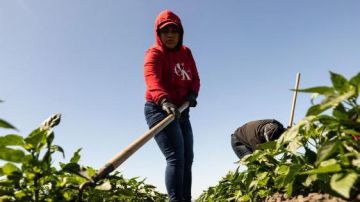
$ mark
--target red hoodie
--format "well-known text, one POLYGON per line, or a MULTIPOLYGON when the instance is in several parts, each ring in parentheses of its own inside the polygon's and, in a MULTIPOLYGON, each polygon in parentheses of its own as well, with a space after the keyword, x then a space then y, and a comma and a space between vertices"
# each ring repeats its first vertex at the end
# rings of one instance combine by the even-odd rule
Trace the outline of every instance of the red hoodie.
POLYGON ((145 97, 146 101, 151 101, 159 104, 164 98, 179 106, 185 102, 188 94, 192 91, 197 95, 200 87, 200 81, 195 62, 190 49, 182 44, 183 34, 183 29, 180 18, 172 12, 168 10, 164 10, 158 15, 155 21, 155 43, 152 47, 148 49, 145 55, 144 66, 144 74, 146 86, 146 90, 145 97), (166 49, 165 45, 161 42, 159 34, 159 26, 169 22, 176 23, 180 30, 180 38, 178 46, 173 50, 166 49))

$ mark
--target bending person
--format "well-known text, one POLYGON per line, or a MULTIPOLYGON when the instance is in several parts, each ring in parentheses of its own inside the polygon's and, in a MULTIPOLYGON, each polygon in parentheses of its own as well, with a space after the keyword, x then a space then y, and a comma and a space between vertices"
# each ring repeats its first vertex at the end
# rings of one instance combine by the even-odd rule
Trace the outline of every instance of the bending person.
POLYGON ((241 159, 246 155, 254 152, 257 148, 259 144, 278 139, 282 133, 286 130, 281 123, 276 120, 272 119, 265 119, 263 120, 258 120, 249 122, 243 125, 237 129, 235 131, 231 136, 231 144, 234 151, 237 156, 241 159))

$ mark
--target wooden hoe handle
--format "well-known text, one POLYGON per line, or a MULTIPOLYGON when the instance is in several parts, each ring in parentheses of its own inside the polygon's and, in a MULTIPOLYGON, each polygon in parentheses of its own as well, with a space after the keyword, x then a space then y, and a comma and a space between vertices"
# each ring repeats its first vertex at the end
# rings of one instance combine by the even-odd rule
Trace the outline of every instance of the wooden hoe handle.
MULTIPOLYGON (((137 139, 130 144, 123 150, 120 152, 115 156, 102 168, 101 168, 93 178, 94 182, 96 182, 101 179, 105 177, 105 176, 113 171, 125 161, 140 148, 153 137, 162 130, 174 120, 175 118, 173 114, 170 114, 164 119, 142 135, 137 139)), ((187 100, 179 109, 180 113, 182 113, 185 109, 189 107, 189 103, 187 100)))

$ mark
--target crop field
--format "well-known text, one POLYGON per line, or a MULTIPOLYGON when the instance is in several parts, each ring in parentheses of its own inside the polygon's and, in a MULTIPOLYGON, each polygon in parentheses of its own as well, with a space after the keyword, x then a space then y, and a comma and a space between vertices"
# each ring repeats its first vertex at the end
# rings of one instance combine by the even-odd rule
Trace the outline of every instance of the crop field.
MULTIPOLYGON (((360 201, 360 107, 358 100, 360 89, 360 73, 348 79, 339 74, 330 72, 331 86, 320 86, 297 90, 299 93, 313 93, 312 105, 308 110, 306 116, 295 125, 287 130, 278 140, 265 143, 260 145, 260 149, 242 159, 239 163, 239 168, 224 175, 216 185, 212 185, 197 198, 196 202, 248 201, 360 201)), ((167 195, 157 191, 155 186, 147 184, 144 179, 136 178, 127 179, 119 172, 114 172, 97 182, 95 186, 86 188, 80 199, 79 194, 79 186, 85 182, 90 181, 97 171, 93 168, 79 164, 81 148, 74 152, 69 162, 61 162, 59 166, 53 165, 53 153, 66 154, 61 146, 54 144, 55 135, 54 128, 61 122, 61 114, 55 114, 46 120, 26 136, 18 135, 15 127, 8 121, 0 119, 0 127, 12 133, 0 136, 0 158, 3 163, 0 168, 0 201, 120 201, 167 201, 167 195)))

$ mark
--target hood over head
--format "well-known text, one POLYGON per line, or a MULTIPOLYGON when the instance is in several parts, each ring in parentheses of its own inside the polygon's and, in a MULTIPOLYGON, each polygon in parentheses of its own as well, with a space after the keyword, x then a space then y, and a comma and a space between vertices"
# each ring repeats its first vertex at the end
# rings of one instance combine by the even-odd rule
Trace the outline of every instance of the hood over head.
POLYGON ((155 21, 155 39, 156 45, 158 45, 162 47, 164 47, 163 43, 161 41, 159 34, 160 29, 165 27, 166 26, 171 25, 175 25, 179 28, 180 32, 180 37, 179 42, 176 48, 178 48, 177 49, 181 47, 183 42, 183 33, 184 33, 181 21, 179 17, 176 14, 169 10, 165 10, 161 12, 160 12, 155 21))

